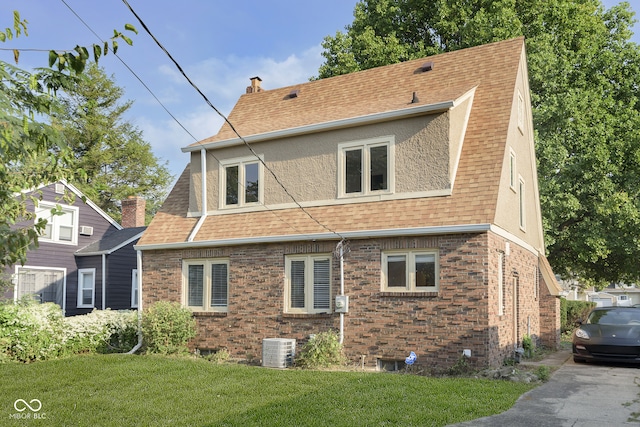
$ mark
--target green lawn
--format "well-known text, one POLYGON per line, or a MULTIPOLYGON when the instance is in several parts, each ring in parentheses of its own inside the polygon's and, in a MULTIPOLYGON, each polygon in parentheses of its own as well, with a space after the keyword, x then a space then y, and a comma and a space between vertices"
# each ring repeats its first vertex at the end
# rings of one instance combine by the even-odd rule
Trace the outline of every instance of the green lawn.
MULTIPOLYGON (((350 372, 326 372, 295 370, 278 370, 234 364, 217 365, 202 359, 177 359, 147 356, 109 355, 92 355, 28 364, 0 364, 0 425, 93 426, 111 425, 116 426, 259 426, 272 425, 295 426, 442 426, 502 412, 511 407, 519 396, 534 386, 504 381, 455 378, 433 378, 401 374, 350 372), (43 405, 38 412, 16 410, 14 403, 19 399, 29 402, 37 398, 43 405)), ((17 408, 26 408, 20 401, 17 408)))

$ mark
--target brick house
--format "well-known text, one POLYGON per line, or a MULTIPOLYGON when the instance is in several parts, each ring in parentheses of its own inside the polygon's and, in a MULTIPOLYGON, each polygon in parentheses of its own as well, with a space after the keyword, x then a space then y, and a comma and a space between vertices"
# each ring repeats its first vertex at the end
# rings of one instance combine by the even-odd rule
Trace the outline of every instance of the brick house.
POLYGON ((465 352, 474 366, 497 366, 512 355, 527 333, 539 344, 554 347, 559 343, 559 287, 545 258, 524 39, 519 38, 273 90, 265 90, 256 76, 228 117, 238 134, 226 123, 216 135, 184 148, 191 160, 136 248, 142 252, 142 299, 145 306, 159 300, 177 301, 193 310, 199 333, 192 346, 202 349, 226 348, 234 357, 259 358, 264 338, 295 338, 299 344, 315 333, 331 329, 341 330, 346 354, 354 362, 372 367, 401 362, 414 350, 419 363, 441 368, 453 365, 465 352), (335 304, 342 286, 349 299, 346 314, 335 304), (344 238, 343 266, 333 253, 344 238))

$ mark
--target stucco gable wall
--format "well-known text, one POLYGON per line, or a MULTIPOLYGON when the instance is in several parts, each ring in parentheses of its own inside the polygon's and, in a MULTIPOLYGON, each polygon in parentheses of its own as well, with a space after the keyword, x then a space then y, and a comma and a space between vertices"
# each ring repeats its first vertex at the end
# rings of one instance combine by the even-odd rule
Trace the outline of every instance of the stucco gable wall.
POLYGON ((511 102, 511 110, 506 143, 504 147, 502 167, 495 220, 495 224, 527 243, 540 252, 544 253, 544 244, 537 175, 532 114, 525 55, 523 51, 511 102), (521 193, 520 181, 523 181, 525 207, 524 214, 524 227, 520 227, 520 219, 519 200, 521 193), (511 155, 515 155, 515 169, 513 186, 511 182, 511 155))
MULTIPOLYGON (((338 196, 338 160, 339 144, 388 138, 395 141, 395 194, 401 194, 450 189, 449 112, 441 113, 356 127, 251 144, 254 151, 263 158, 268 167, 275 173, 291 195, 299 202, 308 204, 334 202, 338 196)), ((210 150, 207 154, 207 206, 209 212, 221 211, 220 196, 220 163, 231 159, 255 157, 245 145, 210 150)), ((270 208, 291 204, 292 200, 283 190, 270 173, 265 170, 263 176, 264 201, 270 208)), ((200 200, 201 186, 200 167, 200 152, 192 152, 191 157, 191 177, 189 211, 193 215, 197 215, 201 209, 200 200)))

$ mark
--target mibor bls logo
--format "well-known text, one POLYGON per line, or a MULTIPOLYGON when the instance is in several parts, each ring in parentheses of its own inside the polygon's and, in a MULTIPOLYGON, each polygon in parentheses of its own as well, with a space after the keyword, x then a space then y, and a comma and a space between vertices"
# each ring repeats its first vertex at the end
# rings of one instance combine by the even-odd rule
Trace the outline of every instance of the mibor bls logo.
POLYGON ((42 408, 42 402, 38 399, 32 399, 28 402, 24 399, 17 399, 14 403, 13 407, 17 412, 13 414, 10 414, 10 418, 19 419, 46 419, 46 415, 40 412, 42 408))

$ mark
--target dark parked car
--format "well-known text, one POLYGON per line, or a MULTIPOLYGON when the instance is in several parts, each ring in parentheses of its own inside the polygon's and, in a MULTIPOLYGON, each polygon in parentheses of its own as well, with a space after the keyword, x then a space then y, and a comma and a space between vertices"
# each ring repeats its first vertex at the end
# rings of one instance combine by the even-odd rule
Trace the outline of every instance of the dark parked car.
POLYGON ((580 324, 573 334, 573 359, 577 362, 584 362, 590 360, 595 360, 613 362, 640 363, 640 309, 635 307, 599 307, 592 310, 585 321, 580 324))

